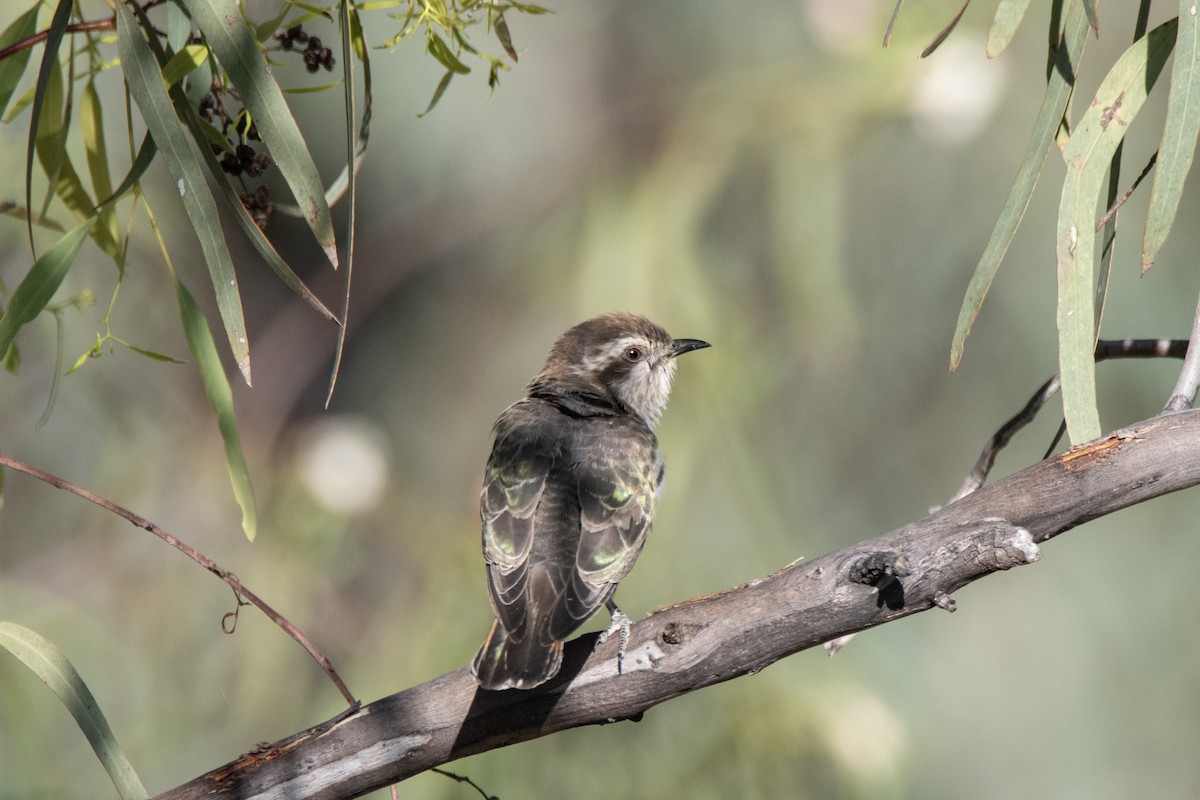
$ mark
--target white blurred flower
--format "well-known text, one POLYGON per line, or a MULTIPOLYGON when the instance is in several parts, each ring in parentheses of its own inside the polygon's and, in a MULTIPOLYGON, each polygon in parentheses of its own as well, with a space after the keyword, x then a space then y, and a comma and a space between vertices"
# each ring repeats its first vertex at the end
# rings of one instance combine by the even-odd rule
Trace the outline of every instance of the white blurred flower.
POLYGON ((824 695, 821 704, 815 709, 820 731, 830 751, 838 760, 843 769, 863 780, 887 779, 899 768, 907 734, 904 724, 885 702, 877 695, 860 686, 851 684, 824 695))
POLYGON ((389 473, 384 431, 372 424, 349 416, 323 418, 307 426, 298 437, 295 455, 295 466, 300 482, 315 499, 331 511, 347 515, 366 512, 378 505, 387 487, 389 473))
POLYGON ((936 143, 961 144, 976 136, 995 111, 1007 80, 1007 70, 1004 62, 987 60, 982 42, 969 36, 953 35, 925 60, 912 97, 911 110, 919 132, 936 143))

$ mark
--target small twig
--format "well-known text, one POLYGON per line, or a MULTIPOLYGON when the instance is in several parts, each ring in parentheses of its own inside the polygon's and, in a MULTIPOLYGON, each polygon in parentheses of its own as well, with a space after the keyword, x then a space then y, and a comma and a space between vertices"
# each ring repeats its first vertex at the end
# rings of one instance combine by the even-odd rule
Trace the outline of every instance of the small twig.
POLYGON ((1019 412, 1003 424, 986 443, 976 463, 967 476, 958 490, 948 502, 952 503, 970 494, 983 485, 993 465, 998 452, 1005 447, 1016 433, 1032 421, 1048 399, 1058 392, 1061 386, 1060 376, 1056 374, 1042 385, 1019 412))
MULTIPOLYGON (((49 30, 46 29, 33 34, 9 45, 0 50, 0 61, 43 42, 49 37, 49 30)), ((116 15, 107 18, 73 23, 66 26, 65 33, 70 34, 93 31, 116 29, 116 15)), ((145 10, 160 4, 165 0, 148 0, 141 8, 145 10)))
MULTIPOLYGON (((967 476, 958 490, 948 503, 952 503, 976 491, 985 482, 999 451, 1008 444, 1016 433, 1032 421, 1048 399, 1058 392, 1061 386, 1060 375, 1055 375, 1041 386, 1019 412, 1003 424, 984 446, 978 460, 967 476)), ((1165 339, 1127 339, 1123 340, 1098 340, 1093 356, 1097 362, 1119 358, 1136 358, 1163 357, 1184 358, 1189 349, 1189 341, 1165 339)), ((1197 311, 1197 327, 1193 332, 1193 340, 1200 329, 1200 307, 1197 311)), ((1194 352, 1200 353, 1200 348, 1195 348, 1194 352)))
MULTIPOLYGON (((237 608, 248 603, 254 605, 305 649, 327 674, 353 709, 360 705, 337 673, 329 659, 319 652, 306 635, 293 624, 244 586, 238 578, 201 553, 153 523, 126 509, 77 485, 51 474, 0 454, 0 467, 7 467, 35 478, 55 487, 72 493, 119 516, 132 524, 153 534, 181 552, 221 579, 232 588, 237 599, 237 608)), ((236 621, 237 609, 223 618, 221 628, 227 632, 233 632, 228 622, 231 613, 236 621)))
MULTIPOLYGON (((1172 413, 1184 410, 1191 407, 1195 400, 1200 381, 1200 346, 1189 348, 1187 354, 1184 358, 1184 363, 1171 396, 1161 413, 1172 413)), ((1200 299, 1198 303, 1190 338, 1192 344, 1200 343, 1200 299)))
POLYGON ((494 796, 489 795, 469 777, 464 775, 460 775, 440 768, 435 767, 430 769, 431 772, 450 778, 459 783, 465 783, 477 791, 484 800, 497 800, 494 796))
POLYGON ((1158 152, 1156 151, 1150 158, 1140 175, 1135 180, 1127 192, 1119 198, 1099 220, 1096 224, 1096 230, 1098 233, 1118 211, 1124 203, 1128 200, 1156 163, 1158 152))

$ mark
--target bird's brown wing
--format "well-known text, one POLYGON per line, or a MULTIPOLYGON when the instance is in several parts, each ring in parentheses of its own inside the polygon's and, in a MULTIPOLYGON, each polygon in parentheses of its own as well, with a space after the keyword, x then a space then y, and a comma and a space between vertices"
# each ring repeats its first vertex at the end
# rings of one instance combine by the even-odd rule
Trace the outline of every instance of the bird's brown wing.
POLYGON ((528 618, 524 596, 529 588, 530 554, 537 531, 537 511, 546 490, 547 479, 553 466, 555 453, 544 438, 530 435, 522 423, 531 410, 518 404, 501 416, 496 425, 496 440, 486 468, 481 498, 483 552, 488 565, 490 592, 494 609, 504 628, 518 639, 523 638, 528 618))
POLYGON ((612 596, 617 584, 632 568, 643 546, 651 521, 662 471, 654 435, 642 425, 632 424, 609 425, 600 439, 586 447, 573 469, 579 506, 580 524, 574 567, 565 578, 563 596, 550 620, 549 633, 555 639, 563 639, 597 611, 612 596))

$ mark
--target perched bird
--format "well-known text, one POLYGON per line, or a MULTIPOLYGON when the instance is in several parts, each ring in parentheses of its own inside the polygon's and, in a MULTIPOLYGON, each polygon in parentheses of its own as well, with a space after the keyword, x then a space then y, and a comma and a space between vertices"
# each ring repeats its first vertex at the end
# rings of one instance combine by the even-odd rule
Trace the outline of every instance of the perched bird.
POLYGON ((629 622, 611 601, 618 583, 629 573, 646 539, 663 475, 663 463, 653 431, 667 403, 678 355, 711 346, 702 340, 671 338, 665 330, 642 316, 613 312, 584 322, 563 333, 554 344, 544 366, 527 385, 527 396, 503 412, 494 425, 494 445, 486 467, 481 495, 482 538, 492 605, 497 618, 470 667, 471 676, 484 689, 533 688, 552 678, 561 669, 563 641, 604 605, 613 613, 613 629, 622 628, 622 650, 629 622))

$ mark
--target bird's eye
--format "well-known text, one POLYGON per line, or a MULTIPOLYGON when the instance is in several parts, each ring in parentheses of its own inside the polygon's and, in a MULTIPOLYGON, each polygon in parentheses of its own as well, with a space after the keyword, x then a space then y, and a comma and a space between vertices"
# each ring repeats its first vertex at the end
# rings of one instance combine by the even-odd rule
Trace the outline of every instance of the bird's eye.
POLYGON ((630 362, 637 362, 643 358, 643 352, 641 348, 637 347, 629 347, 624 352, 624 357, 630 362))

